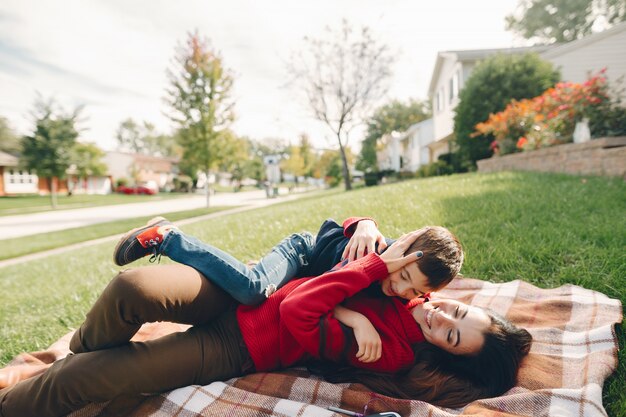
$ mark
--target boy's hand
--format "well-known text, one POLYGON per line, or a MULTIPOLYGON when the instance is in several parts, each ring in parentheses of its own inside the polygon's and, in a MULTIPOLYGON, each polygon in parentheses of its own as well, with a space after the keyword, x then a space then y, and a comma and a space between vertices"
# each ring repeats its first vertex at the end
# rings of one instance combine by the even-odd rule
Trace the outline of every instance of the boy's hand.
POLYGON ((356 341, 359 349, 356 354, 356 358, 361 362, 368 363, 377 361, 382 356, 382 343, 379 334, 366 316, 358 312, 348 309, 341 305, 337 305, 334 309, 334 315, 336 319, 345 325, 353 329, 356 341))
POLYGON ((417 261, 417 252, 410 253, 405 256, 404 254, 415 240, 427 230, 427 228, 422 228, 422 229, 402 235, 398 240, 383 253, 379 256, 385 263, 389 273, 394 272, 411 263, 417 261))
POLYGON ((356 357, 360 362, 369 363, 377 361, 382 356, 382 342, 378 333, 372 324, 367 318, 363 317, 353 328, 356 341, 359 348, 356 357))
POLYGON ((375 222, 371 220, 362 220, 357 223, 355 231, 343 252, 342 259, 347 259, 351 261, 362 258, 364 256, 369 253, 375 252, 377 242, 379 252, 386 248, 387 245, 384 237, 377 228, 375 222))

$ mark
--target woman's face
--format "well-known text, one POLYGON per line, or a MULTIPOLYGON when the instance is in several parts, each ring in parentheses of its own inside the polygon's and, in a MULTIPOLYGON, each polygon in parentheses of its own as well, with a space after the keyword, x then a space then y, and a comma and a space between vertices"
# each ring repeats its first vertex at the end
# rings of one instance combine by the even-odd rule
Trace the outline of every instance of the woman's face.
POLYGON ((413 316, 420 326, 426 341, 456 355, 471 355, 479 352, 484 342, 484 335, 491 323, 489 316, 482 309, 449 299, 442 299, 423 303, 416 306, 412 311, 413 316))

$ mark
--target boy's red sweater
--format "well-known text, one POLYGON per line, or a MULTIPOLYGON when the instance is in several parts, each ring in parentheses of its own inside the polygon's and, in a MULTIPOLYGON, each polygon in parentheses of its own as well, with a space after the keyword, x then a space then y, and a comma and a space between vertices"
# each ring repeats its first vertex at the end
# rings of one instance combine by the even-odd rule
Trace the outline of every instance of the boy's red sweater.
POLYGON ((388 274, 386 264, 374 253, 348 264, 342 268, 317 277, 303 278, 289 282, 258 306, 240 306, 236 312, 241 332, 257 371, 268 371, 291 366, 311 358, 324 359, 382 372, 397 372, 410 367, 414 361, 412 345, 424 341, 423 333, 411 314, 398 299, 389 297, 375 298, 357 293, 374 282, 385 278, 388 274), (344 332, 345 328, 333 316, 333 308, 340 303, 353 310, 364 314, 372 323, 380 335, 382 343, 382 357, 374 363, 362 363, 355 358, 358 347, 351 332, 344 332))

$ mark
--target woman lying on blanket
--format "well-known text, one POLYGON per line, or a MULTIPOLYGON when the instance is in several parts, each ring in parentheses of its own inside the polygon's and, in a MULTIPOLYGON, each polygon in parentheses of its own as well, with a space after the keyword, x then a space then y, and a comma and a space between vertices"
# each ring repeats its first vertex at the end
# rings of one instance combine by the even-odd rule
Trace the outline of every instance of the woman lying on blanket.
POLYGON ((405 277, 408 269, 420 264, 427 254, 410 247, 414 241, 418 245, 425 231, 418 231, 402 237, 381 255, 373 253, 324 275, 290 281, 258 306, 240 305, 191 267, 174 265, 140 268, 120 273, 103 292, 71 340, 70 347, 74 354, 55 363, 46 372, 0 392, 0 415, 4 417, 29 415, 48 416, 63 415, 88 403, 143 393, 160 392, 192 384, 204 384, 250 373, 276 370, 316 359, 350 365, 363 370, 354 378, 379 391, 401 397, 419 398, 439 405, 460 406, 476 398, 497 395, 512 386, 520 359, 528 350, 531 335, 478 308, 451 301, 423 302, 417 299, 405 305, 395 297, 378 297, 360 291, 395 274, 405 277), (364 316, 375 326, 382 340, 382 356, 376 362, 363 362, 356 358, 357 348, 350 332, 335 319, 332 312, 339 303, 364 316), (189 330, 142 343, 128 342, 143 323, 162 320, 193 324, 189 330), (455 356, 424 342, 426 338, 434 344, 448 345, 455 356))

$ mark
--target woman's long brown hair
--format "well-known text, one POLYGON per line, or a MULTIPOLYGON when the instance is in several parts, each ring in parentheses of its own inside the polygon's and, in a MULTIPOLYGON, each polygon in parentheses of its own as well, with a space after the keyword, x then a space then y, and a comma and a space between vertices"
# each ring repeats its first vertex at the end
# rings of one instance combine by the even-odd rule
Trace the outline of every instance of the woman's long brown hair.
POLYGON ((478 354, 471 356, 453 355, 429 343, 421 343, 415 348, 416 363, 407 373, 398 375, 379 373, 351 367, 323 367, 321 374, 331 382, 355 382, 362 383, 370 389, 381 394, 397 398, 421 400, 435 405, 452 408, 461 407, 477 399, 500 395, 515 385, 517 372, 521 360, 529 351, 532 337, 526 330, 516 327, 506 320, 494 313, 488 312, 492 323, 485 337, 483 348, 478 354))

